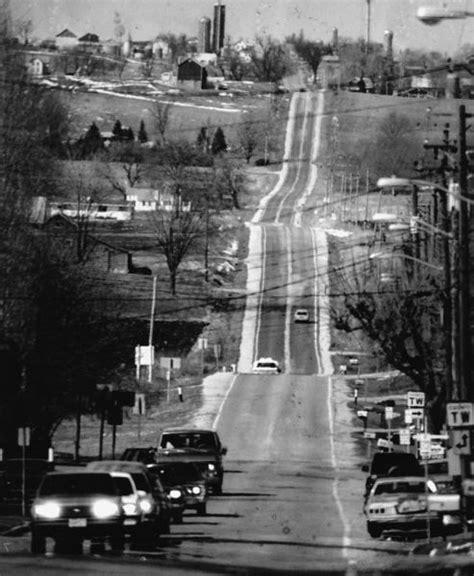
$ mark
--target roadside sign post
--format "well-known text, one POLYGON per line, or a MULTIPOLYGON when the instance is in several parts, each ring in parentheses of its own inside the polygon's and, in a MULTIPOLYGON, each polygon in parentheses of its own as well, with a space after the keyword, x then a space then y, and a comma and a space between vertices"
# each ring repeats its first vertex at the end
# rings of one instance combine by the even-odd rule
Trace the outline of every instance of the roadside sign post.
POLYGON ((141 393, 135 393, 135 403, 132 410, 132 414, 138 415, 138 441, 141 442, 141 418, 145 413, 145 394, 141 393))
POLYGON ((167 401, 169 404, 170 398, 170 389, 171 373, 171 369, 170 369, 166 371, 167 389, 167 401))
POLYGON ((24 426, 18 429, 18 445, 22 447, 22 516, 25 517, 26 515, 26 447, 30 445, 30 428, 24 426))
POLYGON ((392 444, 392 420, 394 416, 393 410, 393 406, 386 406, 385 409, 385 419, 387 423, 388 428, 387 437, 389 444, 389 452, 393 451, 392 444))

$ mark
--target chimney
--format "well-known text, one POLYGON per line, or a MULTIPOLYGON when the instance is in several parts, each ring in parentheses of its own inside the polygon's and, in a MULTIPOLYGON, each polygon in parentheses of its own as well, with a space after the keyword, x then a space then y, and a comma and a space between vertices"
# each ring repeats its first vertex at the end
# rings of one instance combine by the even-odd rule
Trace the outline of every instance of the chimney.
POLYGON ((386 30, 384 34, 385 40, 385 51, 386 57, 389 61, 393 60, 393 32, 389 30, 386 30))

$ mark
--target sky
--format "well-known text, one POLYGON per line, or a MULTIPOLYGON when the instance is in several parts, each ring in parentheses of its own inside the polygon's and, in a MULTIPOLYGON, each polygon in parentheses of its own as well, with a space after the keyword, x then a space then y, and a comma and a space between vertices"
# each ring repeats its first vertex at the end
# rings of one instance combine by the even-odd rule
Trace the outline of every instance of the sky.
MULTIPOLYGON (((183 33, 189 36, 196 36, 200 17, 206 16, 212 19, 214 0, 10 0, 12 21, 30 19, 34 22, 32 36, 38 38, 52 38, 67 27, 79 37, 89 32, 98 34, 102 40, 114 37, 114 13, 118 12, 126 29, 134 40, 149 40, 164 32, 183 33)), ((257 35, 269 35, 278 40, 302 30, 307 39, 327 42, 331 40, 333 28, 337 28, 340 37, 365 38, 367 33, 368 0, 221 0, 226 7, 226 37, 230 36, 232 40, 253 39, 257 35)), ((474 18, 442 23, 433 27, 424 25, 415 18, 417 8, 423 5, 440 6, 444 5, 474 11, 474 0, 370 0, 371 12, 370 36, 372 41, 383 42, 385 29, 394 33, 394 51, 409 47, 440 51, 452 56, 465 43, 474 43, 474 18)))

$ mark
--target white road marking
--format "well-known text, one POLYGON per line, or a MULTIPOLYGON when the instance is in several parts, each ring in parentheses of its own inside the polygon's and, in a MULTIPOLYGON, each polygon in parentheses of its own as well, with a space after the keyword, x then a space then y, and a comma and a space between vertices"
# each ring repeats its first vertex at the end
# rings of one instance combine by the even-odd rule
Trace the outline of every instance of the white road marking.
POLYGON ((230 385, 227 390, 225 395, 222 401, 216 416, 213 422, 212 427, 214 429, 216 429, 222 412, 227 399, 231 392, 237 378, 237 374, 235 374, 232 380, 230 385))
POLYGON ((328 378, 327 400, 330 446, 331 460, 335 473, 335 477, 332 483, 332 491, 343 527, 342 550, 342 554, 345 559, 348 555, 348 549, 351 545, 350 530, 350 524, 344 512, 344 509, 339 494, 339 480, 337 472, 337 462, 335 444, 335 431, 333 411, 332 405, 333 401, 333 393, 332 378, 330 375, 328 378))

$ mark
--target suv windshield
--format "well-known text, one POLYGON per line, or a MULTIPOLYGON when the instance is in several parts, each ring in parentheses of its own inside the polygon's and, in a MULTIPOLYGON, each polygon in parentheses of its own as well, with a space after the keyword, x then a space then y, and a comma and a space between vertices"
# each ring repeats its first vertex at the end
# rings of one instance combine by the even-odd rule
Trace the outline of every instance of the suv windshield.
POLYGON ((374 492, 375 495, 386 494, 409 493, 421 494, 425 492, 425 482, 412 482, 404 481, 396 482, 392 482, 380 483, 376 488, 374 492))
POLYGON ((118 489, 119 494, 122 496, 126 496, 134 494, 133 486, 129 478, 121 476, 114 476, 114 481, 118 489))
POLYGON ((117 489, 111 476, 107 474, 94 474, 83 473, 79 474, 65 474, 46 476, 41 486, 40 491, 40 496, 61 495, 82 495, 93 494, 116 495, 117 489))
POLYGON ((187 433, 167 433, 162 435, 160 447, 165 449, 188 448, 215 450, 217 449, 215 437, 211 432, 202 432, 196 433, 191 432, 187 433))

